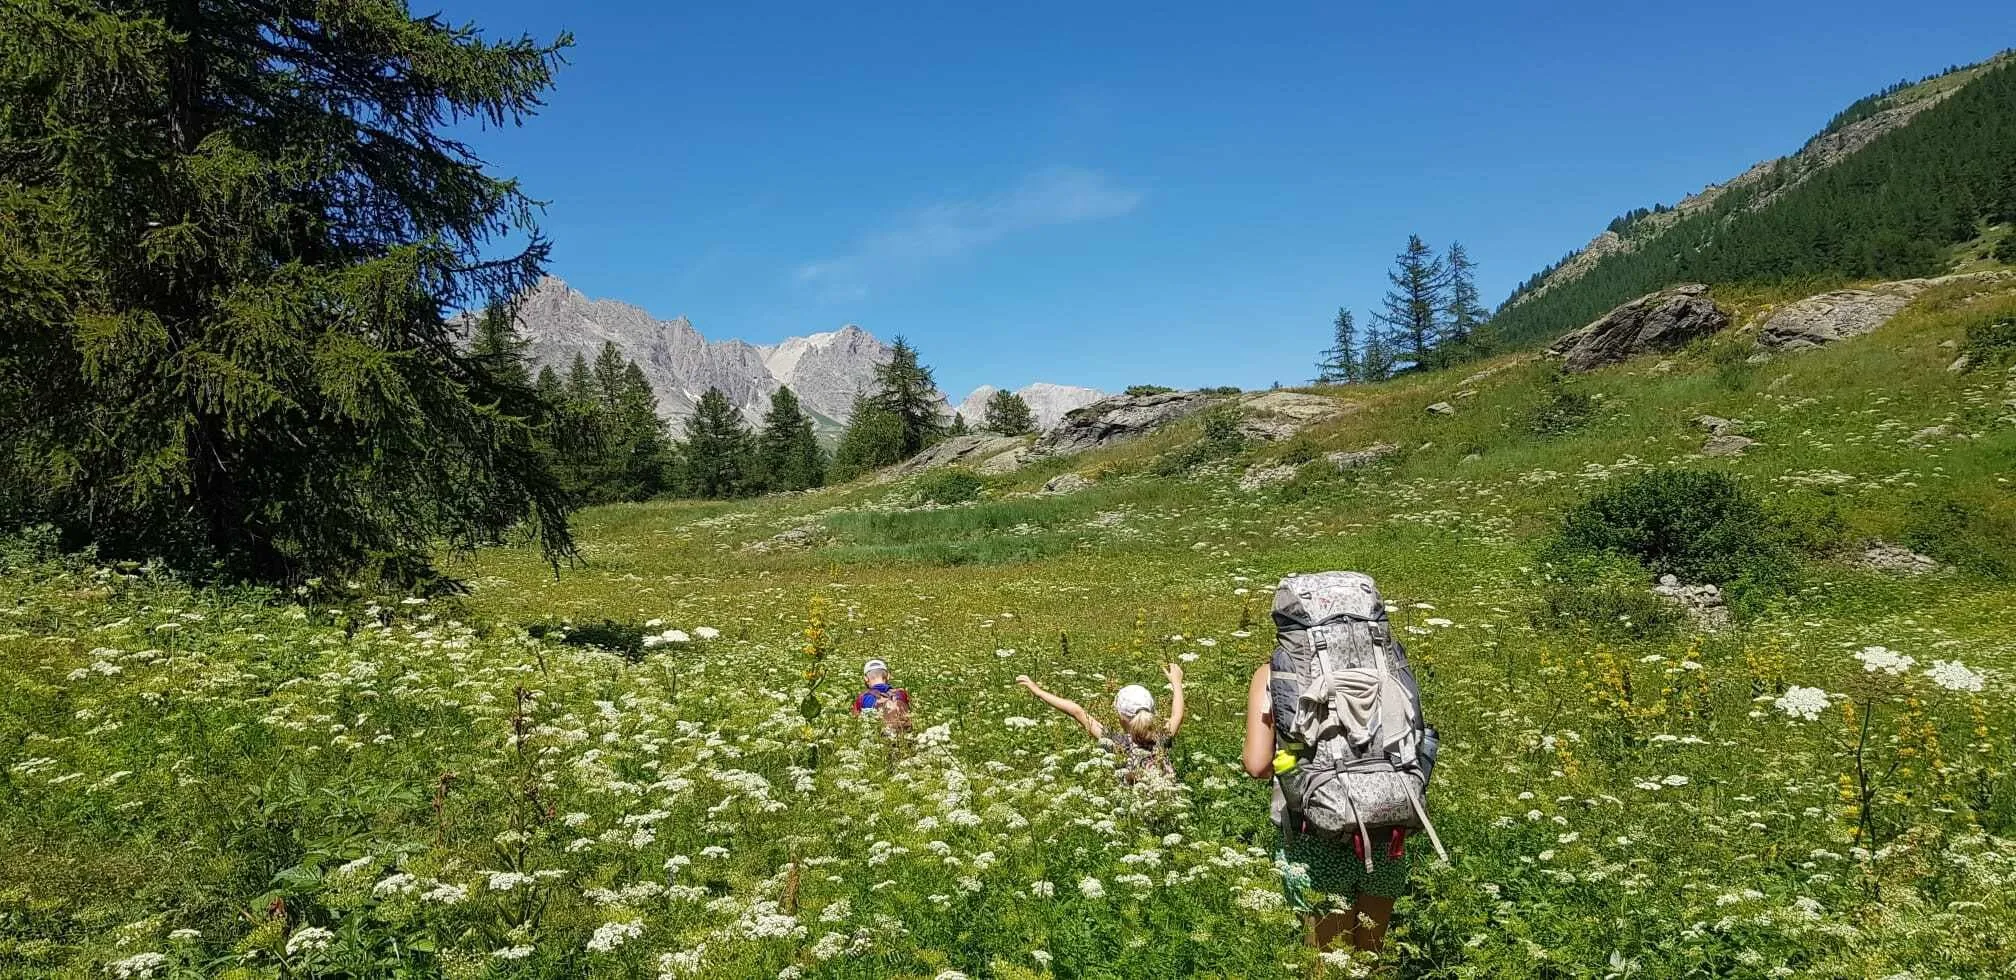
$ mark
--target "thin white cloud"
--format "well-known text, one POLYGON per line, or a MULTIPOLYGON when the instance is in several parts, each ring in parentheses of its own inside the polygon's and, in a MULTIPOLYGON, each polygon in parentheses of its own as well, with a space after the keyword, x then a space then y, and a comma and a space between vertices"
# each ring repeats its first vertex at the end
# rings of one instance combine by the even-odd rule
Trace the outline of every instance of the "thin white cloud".
POLYGON ((1121 216, 1134 210, 1143 198, 1140 192, 1117 186, 1102 173, 1078 168, 1061 167, 1039 171, 1006 192, 988 198, 944 201, 896 217, 886 229, 863 236, 845 254, 804 264, 796 270, 797 282, 816 288, 829 300, 857 300, 865 297, 873 287, 916 276, 931 265, 972 252, 1011 235, 1038 228, 1121 216))

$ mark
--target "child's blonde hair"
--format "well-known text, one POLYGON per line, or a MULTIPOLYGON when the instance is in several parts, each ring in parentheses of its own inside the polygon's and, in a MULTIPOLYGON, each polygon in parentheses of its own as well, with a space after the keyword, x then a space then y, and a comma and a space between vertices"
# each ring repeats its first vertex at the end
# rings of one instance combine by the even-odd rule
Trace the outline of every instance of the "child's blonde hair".
POLYGON ((1160 733, 1160 722, 1153 710, 1140 710, 1124 720, 1125 728, 1134 739, 1141 742, 1151 742, 1156 740, 1160 733))

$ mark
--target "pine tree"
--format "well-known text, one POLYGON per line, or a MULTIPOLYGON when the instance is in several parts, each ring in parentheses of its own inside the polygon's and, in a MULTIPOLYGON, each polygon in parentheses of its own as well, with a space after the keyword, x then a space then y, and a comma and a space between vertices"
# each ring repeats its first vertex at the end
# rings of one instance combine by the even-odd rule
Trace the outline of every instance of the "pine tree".
POLYGON ((1033 413, 1025 400, 1012 391, 996 391, 987 402, 982 427, 990 431, 1011 436, 1025 435, 1035 430, 1035 421, 1033 413))
POLYGON ((939 439, 943 433, 943 424, 938 413, 940 400, 930 368, 920 364, 917 352, 899 335, 892 345, 890 361, 877 367, 875 374, 876 389, 871 399, 875 406, 895 418, 901 427, 898 461, 909 458, 939 439))
POLYGON ((756 489, 755 456, 752 440, 737 411, 722 392, 710 386, 703 394, 693 415, 687 419, 679 452, 683 490, 690 495, 707 498, 723 498, 741 496, 756 489))
POLYGON ((1441 335, 1437 345, 1438 360, 1445 364, 1480 355, 1486 351, 1486 339, 1483 335, 1490 314, 1481 303, 1474 279, 1475 266, 1460 243, 1452 243, 1444 259, 1448 290, 1441 335))
POLYGON ((1393 356, 1406 360, 1418 368, 1432 364, 1433 347, 1441 334, 1441 318, 1446 305, 1447 275, 1442 262, 1418 236, 1410 235, 1407 245, 1397 257, 1388 278, 1394 288, 1385 295, 1382 311, 1374 316, 1384 328, 1385 341, 1393 356))
POLYGON ((532 379, 526 352, 530 344, 517 333, 514 311, 507 302, 488 303, 482 313, 475 319, 469 350, 471 356, 482 361, 486 370, 501 382, 516 387, 531 385, 532 379))
POLYGON ((970 429, 963 413, 955 412, 952 424, 946 433, 948 437, 958 437, 970 434, 970 429))
POLYGON ((1359 366, 1355 323, 1350 309, 1340 307, 1334 321, 1333 345, 1324 351, 1317 364, 1318 372, 1314 380, 1316 384, 1331 385, 1351 383, 1359 380, 1359 366))
POLYGON ((799 401, 789 387, 780 387, 773 395, 757 443, 758 468, 765 489, 772 492, 810 489, 824 484, 827 462, 825 453, 816 440, 811 419, 805 414, 799 401))
POLYGON ((10 522, 49 522, 108 556, 152 557, 250 579, 291 580, 330 574, 426 579, 438 548, 479 545, 522 521, 555 559, 571 554, 563 493, 533 442, 533 394, 468 351, 448 313, 515 297, 538 280, 549 248, 530 220, 536 204, 512 180, 490 173, 459 139, 465 119, 515 125, 535 111, 570 40, 498 39, 388 0, 269 0, 259 3, 12 0, 0 4, 0 325, 0 512, 10 522))
POLYGON ((903 420, 871 397, 864 396, 856 399, 849 422, 834 453, 830 477, 833 482, 845 482, 865 473, 902 461, 905 434, 903 420))
POLYGON ((1358 368, 1359 380, 1369 382, 1385 381, 1392 376, 1395 365, 1395 355, 1386 337, 1378 331, 1369 332, 1364 342, 1358 368))
POLYGON ((593 396, 604 412, 612 413, 616 412, 625 388, 624 382, 625 368, 629 363, 612 341, 605 341, 592 367, 593 396))
POLYGON ((672 460, 672 445, 664 422, 658 415, 655 394, 641 368, 634 361, 626 361, 621 374, 614 407, 607 424, 612 433, 607 450, 607 498, 634 501, 648 500, 669 489, 667 472, 672 460))

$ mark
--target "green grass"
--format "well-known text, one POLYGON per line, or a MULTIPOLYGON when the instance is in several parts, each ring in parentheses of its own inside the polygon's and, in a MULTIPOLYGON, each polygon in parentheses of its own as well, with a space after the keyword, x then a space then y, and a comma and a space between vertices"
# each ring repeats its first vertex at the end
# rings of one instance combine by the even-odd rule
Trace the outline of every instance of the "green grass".
MULTIPOLYGON (((1531 421, 1554 401, 1553 364, 1525 356, 1332 393, 1358 410, 1281 443, 1257 444, 1173 478, 1153 470, 1202 430, 1195 419, 1134 442, 988 479, 979 500, 919 509, 912 483, 867 481, 784 498, 597 507, 576 520, 586 563, 554 573, 531 548, 494 548, 450 564, 472 587, 465 600, 328 606, 263 592, 198 590, 162 575, 2 552, 0 629, 0 975, 98 977, 134 955, 159 951, 180 976, 659 976, 775 977, 790 968, 810 977, 1289 975, 1311 965, 1273 891, 1266 787, 1236 772, 1246 678, 1269 652, 1268 589, 1289 572, 1359 567, 1380 579, 1445 744, 1430 800, 1454 863, 1419 862, 1386 962, 1397 976, 1990 976, 2016 949, 2015 583, 1965 559, 1996 555, 1995 537, 1926 521, 1939 501, 1962 502, 1983 528, 2016 526, 2016 382, 2003 367, 1948 372, 1966 331, 2013 309, 2009 293, 1935 290, 1882 331, 1830 349, 1749 364, 1754 342, 1741 328, 1677 353, 1665 374, 1646 358, 1570 380, 1594 408, 1582 423, 1540 436, 1531 421), (1655 618, 1631 567, 1613 564, 1579 588, 1541 560, 1569 508, 1632 475, 1666 465, 1724 472, 1763 503, 1796 545, 1798 578, 1720 633, 1655 618), (1177 746, 1178 784, 1123 792, 1082 734, 1013 686, 1025 672, 1094 707, 1169 661, 1186 665, 1191 715, 1177 746), (842 711, 860 660, 886 658, 917 699, 917 739, 893 746, 842 711), (527 635, 526 624, 608 622, 691 637, 625 657, 527 635), (1387 464, 1339 475, 1312 461, 1289 487, 1239 490, 1243 469, 1379 443, 1403 447, 1387 464), (1917 534, 1962 567, 1930 577, 1888 577, 1851 564, 1865 542, 1917 534), (1759 445, 1742 457, 1699 459, 1701 413, 1739 420, 1759 445), (1817 720, 1793 720, 1772 703, 1793 684, 1838 696, 1817 720), (1940 690, 1924 673, 1938 659, 1987 673, 1982 694, 1940 690), (1864 671, 1851 652, 1878 643, 1918 661, 1896 677, 1864 671), (1840 795, 1859 749, 1880 780, 1864 812, 1840 795), (823 532, 812 548, 757 551, 748 546, 805 525, 823 532), (1073 495, 1035 494, 1066 470, 1097 480, 1073 495), (635 920, 642 934, 591 951, 598 928, 635 920), (824 674, 809 726, 799 712, 809 669, 824 674), (1872 722, 1868 740, 1840 712, 1843 698, 1872 722), (548 875, 500 891, 491 872, 548 875), (467 889, 454 905, 422 897, 440 885, 467 889), (765 937, 782 914, 803 937, 765 937)), ((1742 324, 1805 287, 1717 291, 1742 324)))

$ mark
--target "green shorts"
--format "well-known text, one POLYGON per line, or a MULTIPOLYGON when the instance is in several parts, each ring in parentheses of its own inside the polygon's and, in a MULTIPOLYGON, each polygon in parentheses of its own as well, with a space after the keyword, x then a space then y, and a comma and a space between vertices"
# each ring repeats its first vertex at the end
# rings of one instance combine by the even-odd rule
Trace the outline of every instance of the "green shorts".
POLYGON ((1390 858, 1383 843, 1375 840, 1373 871, 1367 872, 1362 859, 1357 856, 1349 840, 1330 840, 1297 833, 1285 849, 1277 848, 1275 862, 1282 875, 1284 893, 1291 908, 1300 913, 1320 913, 1323 905, 1346 906, 1360 894, 1384 897, 1397 897, 1405 890, 1411 851, 1398 858, 1390 858))

